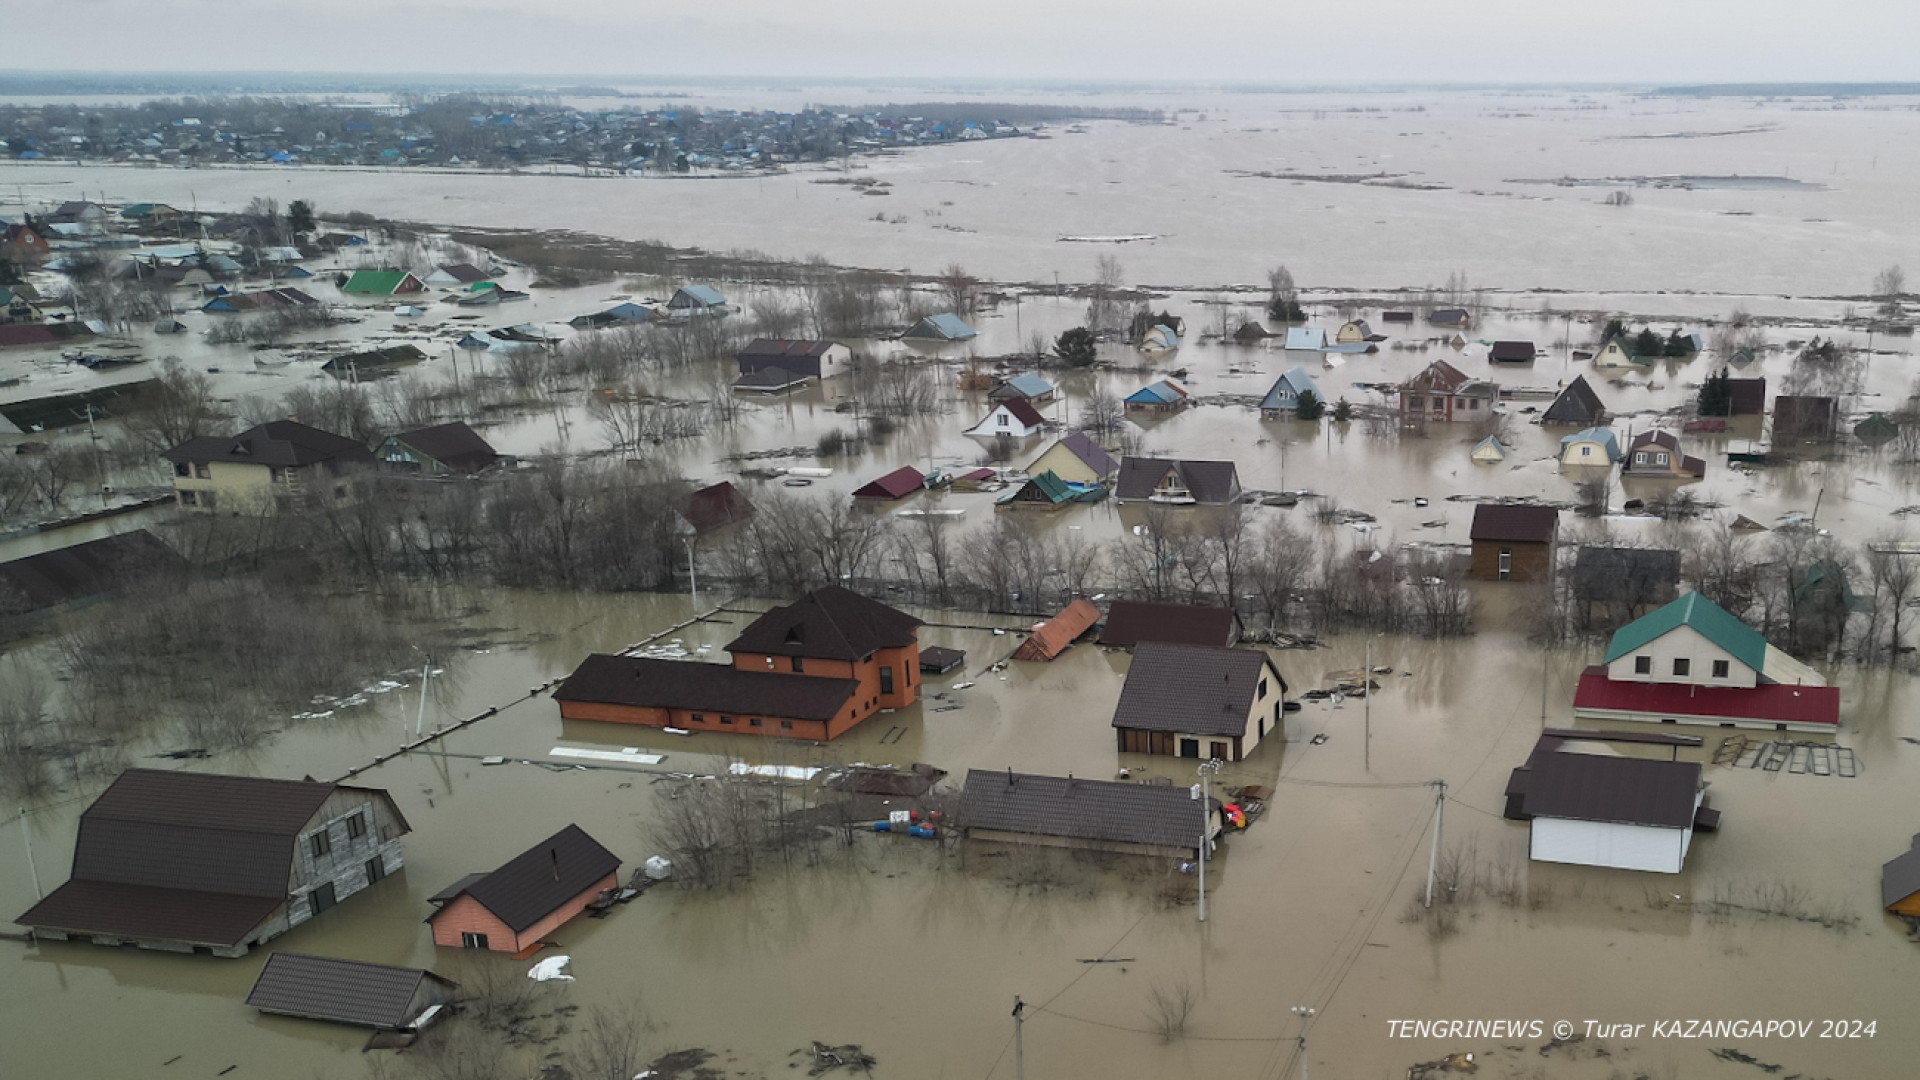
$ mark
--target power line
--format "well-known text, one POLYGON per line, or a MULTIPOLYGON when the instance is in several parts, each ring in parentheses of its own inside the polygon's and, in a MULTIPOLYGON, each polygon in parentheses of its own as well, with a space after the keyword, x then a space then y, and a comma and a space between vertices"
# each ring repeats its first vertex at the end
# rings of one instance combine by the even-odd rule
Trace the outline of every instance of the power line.
MULTIPOLYGON (((1067 1020, 1113 1030, 1161 1038, 1162 1033, 1157 1030, 1120 1025, 1064 1013, 1045 1008, 1036 1010, 1067 1020)), ((1189 1041, 1273 1043, 1288 1041, 1286 1037, 1211 1036, 1181 1035, 1181 1039, 1189 1041)))

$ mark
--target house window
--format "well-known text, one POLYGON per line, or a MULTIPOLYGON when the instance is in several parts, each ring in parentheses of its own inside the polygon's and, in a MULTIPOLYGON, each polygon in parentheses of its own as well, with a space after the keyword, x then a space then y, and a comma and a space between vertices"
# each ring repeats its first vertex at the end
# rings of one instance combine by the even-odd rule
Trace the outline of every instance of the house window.
POLYGON ((1475 398, 1473 399, 1468 399, 1467 405, 1470 411, 1476 411, 1479 406, 1479 399, 1475 398))
POLYGON ((201 479, 210 479, 210 473, 208 464, 204 462, 196 462, 193 466, 195 477, 201 479))
POLYGON ((723 725, 733 725, 734 721, 732 717, 724 715, 720 716, 720 723, 723 725))
POLYGON ((1687 658, 1677 658, 1672 661, 1672 674, 1675 676, 1688 676, 1690 673, 1690 660, 1687 658))
POLYGON ((1009 423, 1009 417, 1002 413, 998 418, 998 426, 1003 427, 1007 427, 1009 423))
POLYGON ((1507 580, 1511 577, 1512 563, 1512 549, 1504 548, 1499 551, 1498 566, 1498 579, 1507 580))
POLYGON ((1659 466, 1667 466, 1669 462, 1669 457, 1666 453, 1655 454, 1655 464, 1659 466))
POLYGON ((1634 456, 1634 463, 1637 465, 1646 465, 1648 462, 1648 455, 1644 452, 1636 452, 1634 456))
POLYGON ((1435 411, 1443 411, 1445 404, 1445 398, 1438 396, 1432 397, 1432 409, 1435 411))
POLYGON ((176 462, 173 467, 175 476, 184 478, 191 476, 191 469, 189 463, 183 462, 176 462))
POLYGON ((791 670, 795 673, 804 673, 804 665, 803 658, 796 656, 791 658, 791 670))
POLYGON ((358 812, 347 818, 346 825, 347 834, 350 839, 356 839, 365 835, 366 829, 366 824, 364 812, 358 812))
POLYGON ((1652 668, 1652 660, 1651 656, 1641 655, 1634 658, 1634 670, 1636 674, 1645 675, 1650 675, 1652 668))
POLYGON ((788 720, 781 720, 780 723, 781 728, 788 730, 792 729, 792 722, 788 720))
POLYGON ((1729 661, 1723 660, 1714 660, 1712 663, 1712 677, 1718 679, 1728 678, 1730 673, 1730 668, 1729 661))
POLYGON ((193 491, 185 490, 177 492, 178 503, 183 506, 193 506, 197 505, 197 493, 193 491))
POLYGON ((212 491, 204 491, 199 493, 200 497, 200 504, 203 508, 212 509, 216 507, 216 494, 212 491))
POLYGON ((313 858, 318 859, 325 857, 330 853, 331 845, 329 833, 324 828, 311 835, 309 839, 310 851, 313 858))
POLYGON ((879 669, 880 688, 883 695, 890 695, 894 693, 894 679, 892 666, 884 666, 879 669))
POLYGON ((461 947, 471 949, 485 949, 489 947, 487 934, 478 932, 463 932, 461 934, 461 947))
POLYGON ((1589 445, 1582 445, 1580 448, 1580 456, 1585 457, 1589 457, 1593 448, 1589 445))
POLYGON ((756 717, 749 719, 748 724, 751 727, 762 727, 762 720, 756 717))
POLYGON ((1258 700, 1264 700, 1268 693, 1268 682, 1263 676, 1258 685, 1258 700))
POLYGON ((331 881, 320 885, 312 890, 307 897, 310 912, 310 916, 317 916, 336 904, 335 888, 331 881))
POLYGON ((704 715, 700 713, 692 713, 690 719, 692 723, 704 723, 704 715))
POLYGON ((384 864, 381 858, 376 857, 367 861, 364 865, 368 885, 370 886, 382 880, 386 875, 384 864))

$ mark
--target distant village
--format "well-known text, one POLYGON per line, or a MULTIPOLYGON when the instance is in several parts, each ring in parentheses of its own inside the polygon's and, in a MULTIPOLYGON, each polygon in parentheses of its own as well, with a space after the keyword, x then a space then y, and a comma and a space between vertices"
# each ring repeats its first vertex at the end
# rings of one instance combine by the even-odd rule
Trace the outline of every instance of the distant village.
MULTIPOLYGON (((699 621, 727 610, 726 661, 642 644, 578 655, 528 698, 546 722, 602 730, 611 747, 553 750, 580 768, 659 766, 657 734, 735 761, 676 781, 753 790, 754 845, 784 843, 795 820, 829 835, 1148 860, 1205 910, 1204 867, 1268 817, 1280 778, 1267 770, 1311 707, 1362 707, 1405 671, 1371 663, 1327 679, 1314 650, 1350 630, 1444 640, 1498 623, 1545 646, 1583 641, 1602 651, 1559 701, 1523 758, 1504 760, 1503 818, 1525 833, 1529 861, 1673 876, 1754 808, 1717 770, 1851 778, 1859 772, 1834 663, 1898 664, 1920 546, 1883 540, 1854 548, 1802 518, 1705 517, 1686 494, 1713 469, 1756 470, 1834 445, 1886 446, 1914 429, 1911 415, 1848 416, 1843 349, 1803 342, 1791 388, 1752 374, 1761 337, 1602 319, 1590 344, 1474 336, 1483 315, 1464 294, 1313 312, 1280 273, 1257 315, 1202 328, 1136 297, 1090 291, 1089 320, 1021 353, 968 354, 994 301, 960 271, 928 281, 856 335, 742 299, 748 283, 689 279, 539 321, 515 317, 542 289, 539 270, 476 248, 451 260, 371 219, 322 219, 304 202, 224 213, 74 200, 6 220, 0 249, 0 363, 20 363, 54 393, 9 380, 0 433, 16 465, 15 524, 42 531, 138 511, 154 524, 0 563, 0 605, 20 642, 194 578, 251 574, 281 555, 341 595, 403 579, 572 590, 687 592, 699 621), (1250 460, 1147 452, 1133 430, 1200 408, 1232 408, 1250 428, 1384 426, 1458 460, 1465 543, 1317 546, 1313 527, 1367 529, 1368 496, 1243 483, 1250 460), (1084 657, 1079 695, 1114 695, 1098 776, 1028 770, 1011 761, 870 763, 895 728, 955 721, 979 682, 1084 657), (655 449, 751 408, 790 409, 812 401, 887 460, 850 477, 837 442, 728 461, 725 480, 658 463, 655 449), (586 463, 496 448, 487 433, 517 417, 509 394, 559 385, 612 443, 586 463), (1605 373, 1697 362, 1700 387, 1682 414, 1617 430, 1605 373), (1483 496, 1475 481, 1511 466, 1521 424, 1550 430, 1565 491, 1483 496), (1201 341, 1277 362, 1231 403, 1197 389, 1178 351, 1201 341), (229 362, 250 375, 291 370, 319 385, 246 414, 223 406, 207 380, 229 362), (978 460, 932 465, 883 441, 907 419, 958 429, 978 460), (1338 384, 1336 365, 1406 342, 1440 351, 1386 385, 1338 384), (122 484, 62 448, 123 422, 132 431, 122 484), (227 358, 200 372, 144 354, 195 328, 227 358), (1693 530, 1614 544, 1585 526, 1617 511, 1693 530), (411 399, 396 387, 445 359, 451 385, 411 399), (1090 370, 1125 382, 1125 393, 1068 395, 1067 382, 1090 370), (767 739, 807 748, 814 765, 752 759, 767 739), (1561 352, 1583 372, 1550 387, 1533 369, 1561 352), (1070 531, 1108 511, 1121 516, 1110 539, 1070 531), (690 393, 660 389, 694 369, 720 373, 690 393), (1712 451, 1703 440, 1733 430, 1762 438, 1712 451), (779 812, 761 802, 777 786, 806 792, 779 812), (836 747, 888 732, 847 760, 836 747), (145 372, 98 388, 73 379, 145 372), (927 403, 960 400, 957 420, 927 403)), ((303 952, 301 926, 367 918, 359 899, 405 865, 408 794, 378 780, 383 758, 328 780, 137 766, 90 778, 69 876, 15 918, 42 951, 128 946, 231 960, 271 947, 244 1002, 261 1012, 373 1028, 376 1045, 404 1048, 472 999, 446 972, 303 952)), ((615 169, 763 168, 898 145, 1019 134, 1011 125, 817 113, 491 111, 445 102, 388 111, 240 102, 118 110, 0 109, 8 156, 151 162, 520 166, 555 161, 615 169)), ((417 915, 438 956, 498 952, 557 980, 583 927, 658 888, 696 887, 731 841, 703 833, 642 849, 633 835, 589 835, 557 800, 472 848, 473 872, 432 885, 417 915)), ((1893 916, 1920 920, 1920 846, 1855 874, 1893 916)), ((7 776, 45 798, 58 772, 46 739, 13 732, 7 776)), ((429 753, 444 732, 438 722, 405 749, 429 753)), ((1448 785, 1434 780, 1437 831, 1448 785)))

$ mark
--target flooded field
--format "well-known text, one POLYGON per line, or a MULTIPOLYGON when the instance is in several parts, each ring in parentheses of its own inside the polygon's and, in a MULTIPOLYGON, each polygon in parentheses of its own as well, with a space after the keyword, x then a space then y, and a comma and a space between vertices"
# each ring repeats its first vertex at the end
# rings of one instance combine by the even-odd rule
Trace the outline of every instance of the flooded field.
MULTIPOLYGON (((1140 452, 1236 460, 1244 487, 1314 492, 1296 508, 1260 507, 1336 550, 1465 544, 1474 494, 1574 500, 1576 480, 1554 462, 1561 430, 1532 423, 1548 394, 1584 373, 1626 435, 1686 406, 1721 356, 1597 371, 1583 359, 1607 314, 1706 337, 1739 306, 1757 317, 1766 346, 1737 376, 1787 380, 1799 342, 1833 336, 1867 357, 1847 418, 1901 408, 1914 388, 1911 342, 1863 326, 1872 271, 1914 250, 1915 116, 1898 98, 1832 105, 1532 92, 1511 94, 1204 96, 1149 104, 1186 110, 1170 125, 1087 124, 1087 132, 852 163, 892 185, 881 199, 799 175, 703 181, 262 170, 181 171, 0 164, 0 203, 92 196, 239 206, 258 193, 444 225, 550 228, 930 273, 948 262, 1027 289, 974 319, 979 339, 931 351, 874 339, 856 347, 928 369, 942 406, 849 454, 818 458, 821 436, 857 429, 842 376, 645 452, 689 480, 732 480, 757 498, 781 484, 742 476, 749 454, 799 448, 772 463, 831 467, 802 494, 832 499, 899 465, 952 470, 1001 451, 960 433, 987 411, 959 375, 1082 322, 1086 304, 1052 288, 1090 279, 1096 256, 1110 253, 1191 330, 1178 352, 1153 358, 1103 345, 1116 370, 1051 373, 1065 392, 1048 417, 1068 427, 1090 400, 1181 369, 1200 402, 1176 416, 1122 422, 1140 452), (1260 421, 1255 403, 1281 372, 1306 365, 1327 398, 1390 410, 1379 390, 1442 358, 1469 374, 1542 391, 1509 404, 1506 462, 1476 467, 1466 455, 1482 431, 1260 421), (1200 331, 1257 318, 1268 268, 1290 265, 1319 327, 1361 315, 1389 337, 1377 353, 1345 356, 1198 341, 1200 331), (1457 271, 1489 293, 1464 348, 1379 318, 1457 271), (1519 338, 1541 346, 1533 365, 1490 365, 1485 342, 1519 338), (1315 523, 1327 500, 1375 516, 1368 529, 1315 523), (1152 235, 1126 244, 1060 243, 1059 236, 1152 235)), ((1754 1077, 1771 1074, 1710 1052, 1730 1048, 1808 1080, 1908 1077, 1920 1040, 1904 1001, 1916 948, 1878 906, 1878 869, 1920 826, 1913 790, 1920 683, 1907 673, 1840 667, 1844 744, 1863 766, 1852 779, 1711 765, 1716 732, 1698 752, 1725 822, 1673 877, 1528 863, 1525 827, 1499 819, 1504 784, 1543 726, 1566 726, 1574 681, 1598 647, 1542 653, 1514 630, 1526 599, 1495 585, 1475 587, 1475 637, 1442 642, 1350 635, 1271 655, 1297 695, 1371 662, 1394 667, 1371 700, 1313 700, 1222 783, 1276 785, 1274 805, 1209 868, 1208 922, 1167 897, 1166 868, 1066 859, 1047 864, 866 833, 716 894, 676 883, 558 933, 578 981, 547 990, 546 1004, 644 1011, 648 1053, 704 1047, 727 1075, 786 1076, 810 1042, 862 1045, 886 1077, 1012 1077, 1012 997, 1026 1001, 1025 1064, 1034 1076, 1298 1076, 1293 1006, 1318 1009, 1308 1039, 1314 1076, 1400 1078, 1413 1064, 1467 1051, 1494 1077, 1754 1077), (1391 1039, 1387 1021, 1410 1019, 1680 1020, 1875 1020, 1872 1040, 1391 1039), (1443 861, 1459 870, 1439 915, 1419 915, 1437 780, 1446 781, 1443 861), (1162 1038, 1150 999, 1185 985, 1198 1000, 1183 1038, 1162 1038)), ((665 756, 660 771, 708 774, 729 764, 932 763, 960 778, 968 767, 1191 781, 1177 762, 1116 753, 1110 722, 1128 657, 1077 646, 1056 663, 990 668, 1017 644, 1024 617, 925 611, 921 642, 966 649, 966 667, 927 685, 940 698, 870 720, 827 747, 563 721, 540 687, 593 651, 615 651, 722 604, 703 572, 701 595, 572 595, 479 589, 421 711, 418 658, 399 656, 251 750, 190 763, 192 769, 329 778, 369 764, 411 736, 505 704, 498 714, 356 777, 391 791, 411 824, 406 869, 269 947, 433 967, 466 981, 519 980, 523 966, 436 951, 422 928, 430 894, 575 821, 634 866, 655 851, 667 783, 656 772, 559 767, 553 747, 637 748, 665 756)), ((266 953, 231 961, 59 944, 0 943, 17 958, 0 986, 0 1039, 18 1076, 395 1076, 405 1064, 362 1055, 359 1032, 258 1015, 241 1003, 266 953)), ((1896 443, 1872 451, 1851 440, 1768 468, 1731 468, 1723 455, 1769 437, 1750 419, 1685 443, 1709 468, 1690 490, 1716 521, 1803 514, 1851 545, 1898 531, 1920 485, 1896 443)), ((523 322, 553 325, 626 297, 665 296, 675 281, 626 281, 548 289, 470 320, 361 311, 362 322, 304 337, 335 349, 414 341, 430 356, 402 377, 441 387, 504 365, 451 346, 466 331, 523 322)), ((133 334, 144 351, 208 371, 236 415, 325 376, 311 359, 272 369, 200 336, 215 317, 188 313, 189 335, 133 334)), ((0 830, 0 910, 33 903, 26 839, 42 886, 63 880, 88 791, 67 792, 0 830)), ((616 453, 573 389, 486 417, 478 427, 513 455, 616 453)), ((103 380, 53 353, 0 358, 6 400, 86 388, 103 380)), ((767 600, 743 598, 659 643, 710 660, 767 600)), ((0 540, 0 558, 167 521, 154 511, 0 540)), ((721 360, 646 374, 652 394, 699 401, 732 365, 721 360)), ((1112 541, 1136 522, 1109 503, 1052 514, 1044 526, 1112 541)), ((885 511, 957 510, 963 528, 991 522, 993 494, 916 494, 885 511)), ((1617 513, 1565 528, 1684 545, 1674 524, 1617 513)), ((549 1046, 515 1049, 508 1074, 530 1076, 549 1046)), ((135 765, 181 746, 163 737, 126 748, 135 765)), ((769 284, 719 283, 737 305, 771 294, 769 284)), ((1628 480, 1609 502, 1658 497, 1661 485, 1628 480)), ((1022 466, 1052 435, 1010 448, 1022 466)), ((302 287, 341 300, 322 275, 302 287)))

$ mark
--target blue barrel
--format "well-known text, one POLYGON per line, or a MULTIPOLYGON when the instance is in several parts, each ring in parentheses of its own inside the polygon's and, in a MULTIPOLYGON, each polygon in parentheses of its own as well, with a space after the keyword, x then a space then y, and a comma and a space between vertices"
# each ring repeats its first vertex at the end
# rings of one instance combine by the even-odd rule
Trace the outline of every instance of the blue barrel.
POLYGON ((888 821, 876 821, 873 826, 873 830, 877 833, 884 833, 890 831, 890 825, 888 821))

